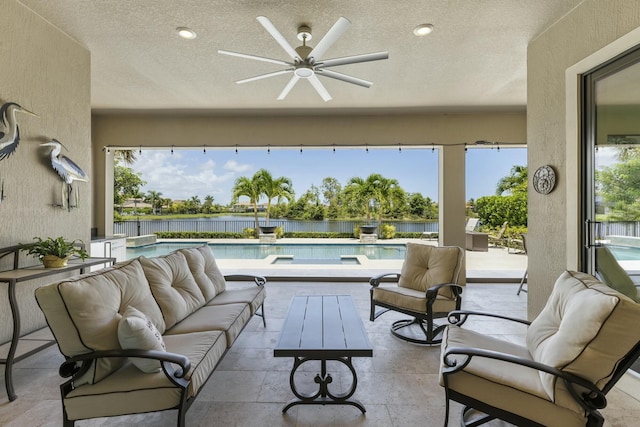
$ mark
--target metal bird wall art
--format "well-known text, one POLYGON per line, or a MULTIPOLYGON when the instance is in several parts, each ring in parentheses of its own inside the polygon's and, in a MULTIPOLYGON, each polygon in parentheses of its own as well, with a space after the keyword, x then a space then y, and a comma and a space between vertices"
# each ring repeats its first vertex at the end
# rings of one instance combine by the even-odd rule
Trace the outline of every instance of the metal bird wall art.
POLYGON ((50 142, 42 143, 39 146, 49 146, 53 147, 50 153, 51 163, 53 168, 63 180, 62 189, 62 204, 60 206, 70 211, 72 207, 78 208, 79 196, 78 190, 76 187, 75 196, 75 205, 72 205, 71 195, 73 191, 73 182, 76 181, 88 182, 88 177, 84 170, 72 160, 66 156, 61 154, 61 148, 67 148, 59 141, 53 138, 50 142))
POLYGON ((0 118, 3 130, 0 130, 0 160, 4 159, 13 153, 16 149, 20 141, 19 128, 16 119, 16 112, 20 112, 38 117, 38 115, 26 109, 14 102, 7 102, 0 107, 0 118))

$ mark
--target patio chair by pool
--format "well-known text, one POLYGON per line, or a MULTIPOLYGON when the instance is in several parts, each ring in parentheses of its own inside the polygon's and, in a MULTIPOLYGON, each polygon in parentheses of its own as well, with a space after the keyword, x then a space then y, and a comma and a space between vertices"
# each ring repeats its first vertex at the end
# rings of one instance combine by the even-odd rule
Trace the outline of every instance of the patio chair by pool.
POLYGON ((461 426, 478 426, 494 419, 500 419, 514 425, 530 427, 602 427, 605 419, 599 410, 607 405, 606 395, 640 355, 640 328, 635 327, 640 321, 640 305, 589 274, 565 271, 556 281, 552 292, 544 308, 533 322, 486 313, 457 311, 451 313, 449 318, 454 324, 447 327, 442 341, 440 383, 445 389, 446 406, 444 427, 448 425, 449 401, 453 400, 463 404, 461 426), (476 318, 492 318, 489 324, 504 322, 507 326, 518 323, 526 326, 526 344, 521 345, 494 336, 495 329, 479 332, 476 325, 473 329, 462 327, 466 320, 476 318))
POLYGON ((505 233, 508 226, 508 222, 506 221, 505 221, 502 226, 499 230, 497 234, 492 234, 490 233, 488 237, 489 245, 492 245, 496 247, 499 246, 504 246, 506 238, 505 237, 505 233))
MULTIPOLYGON (((524 285, 528 275, 528 268, 527 268, 524 273, 519 285, 518 292, 517 290, 517 295, 518 295, 522 292, 528 293, 528 290, 523 288, 524 285)), ((525 233, 521 234, 521 242, 520 240, 525 255, 527 255, 527 235, 528 234, 525 233)))
POLYGON ((453 246, 449 247, 438 247, 416 243, 408 243, 401 273, 383 274, 370 279, 371 288, 370 293, 371 297, 370 316, 371 321, 390 310, 406 314, 413 318, 394 322, 391 327, 391 331, 394 336, 409 342, 421 344, 437 344, 441 342, 441 336, 447 322, 437 326, 433 319, 446 318, 450 311, 460 309, 464 281, 460 274, 464 252, 461 248, 453 246), (389 284, 383 283, 384 277, 393 277, 393 283, 389 284), (383 308, 376 312, 376 306, 383 308))

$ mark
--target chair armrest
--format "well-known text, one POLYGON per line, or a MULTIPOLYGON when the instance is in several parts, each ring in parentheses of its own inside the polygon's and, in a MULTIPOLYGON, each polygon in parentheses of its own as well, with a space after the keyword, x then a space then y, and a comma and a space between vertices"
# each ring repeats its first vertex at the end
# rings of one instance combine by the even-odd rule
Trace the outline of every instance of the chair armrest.
POLYGON ((465 368, 471 361, 473 357, 485 358, 502 361, 526 367, 550 374, 562 380, 572 396, 586 411, 591 412, 604 408, 607 404, 606 396, 595 384, 579 376, 533 360, 521 358, 513 355, 500 352, 483 349, 464 347, 453 347, 446 350, 443 356, 443 375, 449 375, 458 372, 465 368), (448 359, 453 355, 467 356, 465 360, 459 365, 456 360, 448 359), (587 390, 586 392, 576 390, 575 386, 581 387, 587 390))
POLYGON ((395 276, 395 281, 398 281, 400 278, 400 273, 385 273, 372 277, 369 281, 369 283, 374 287, 380 286, 379 285, 383 278, 388 277, 395 276))
POLYGON ((489 317, 521 323, 525 325, 529 325, 532 323, 530 321, 523 319, 515 318, 497 314, 493 313, 475 311, 461 310, 456 310, 449 313, 448 320, 450 324, 460 326, 465 323, 469 316, 478 316, 489 317))
POLYGON ((64 378, 73 377, 72 379, 76 379, 86 373, 94 360, 102 358, 123 358, 134 357, 159 360, 161 362, 161 366, 166 376, 177 386, 184 387, 189 383, 183 378, 189 371, 191 367, 190 360, 184 355, 168 352, 149 350, 127 349, 118 349, 114 350, 97 351, 79 355, 69 358, 60 366, 59 371, 60 376, 64 378), (180 369, 175 369, 172 364, 178 365, 180 369))
POLYGON ((433 299, 437 296, 438 292, 442 288, 447 287, 451 288, 452 291, 456 297, 460 295, 463 291, 462 286, 455 284, 440 284, 430 287, 426 292, 426 299, 433 299))
POLYGON ((267 281, 265 277, 252 275, 245 275, 237 274, 235 275, 226 275, 224 276, 225 280, 238 281, 254 281, 257 286, 263 286, 265 285, 267 281))

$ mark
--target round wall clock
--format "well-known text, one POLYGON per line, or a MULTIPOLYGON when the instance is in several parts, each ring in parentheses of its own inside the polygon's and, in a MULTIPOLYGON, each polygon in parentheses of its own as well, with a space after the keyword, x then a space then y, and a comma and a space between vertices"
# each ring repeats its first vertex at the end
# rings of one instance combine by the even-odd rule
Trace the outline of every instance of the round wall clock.
POLYGON ((538 168, 535 172, 533 176, 533 184, 534 188, 538 193, 543 194, 548 194, 554 189, 556 181, 556 175, 554 170, 550 165, 545 165, 538 168))

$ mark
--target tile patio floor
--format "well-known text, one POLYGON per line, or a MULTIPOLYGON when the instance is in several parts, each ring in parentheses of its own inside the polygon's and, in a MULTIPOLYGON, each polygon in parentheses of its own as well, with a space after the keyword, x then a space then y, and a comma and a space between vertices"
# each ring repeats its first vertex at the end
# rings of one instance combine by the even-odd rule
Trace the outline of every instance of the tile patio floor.
MULTIPOLYGON (((439 347, 421 347, 395 339, 389 332, 389 324, 400 316, 389 312, 374 322, 368 320, 369 287, 367 283, 350 283, 271 282, 266 285, 268 294, 266 302, 267 328, 263 328, 261 319, 253 318, 218 367, 187 414, 187 426, 261 427, 292 426, 372 426, 380 427, 442 426, 444 414, 444 390, 438 385, 439 347), (374 349, 374 358, 354 358, 359 382, 355 396, 368 408, 365 416, 352 406, 295 406, 284 416, 280 410, 292 396, 288 383, 291 360, 287 358, 274 358, 272 350, 276 343, 281 325, 292 295, 349 294, 354 297, 374 349)), ((61 411, 58 386, 61 381, 56 370, 63 359, 54 346, 17 364, 14 373, 14 382, 19 399, 10 403, 4 395, 0 399, 0 426, 13 427, 61 426, 61 411)), ((499 312, 524 318, 526 310, 526 294, 516 295, 517 284, 499 284, 471 283, 465 291, 463 308, 499 312)), ((607 421, 606 426, 631 427, 640 425, 640 402, 615 388, 609 395, 609 406, 603 412, 607 421)), ((79 427, 110 426, 163 427, 176 425, 176 410, 166 412, 81 421, 75 424, 79 427)), ((506 339, 522 343, 524 330, 519 327, 501 327, 493 320, 469 323, 469 327, 492 331, 506 339)), ((459 405, 454 404, 449 426, 459 425, 459 405)), ((504 426, 502 422, 492 422, 491 426, 504 426)))

